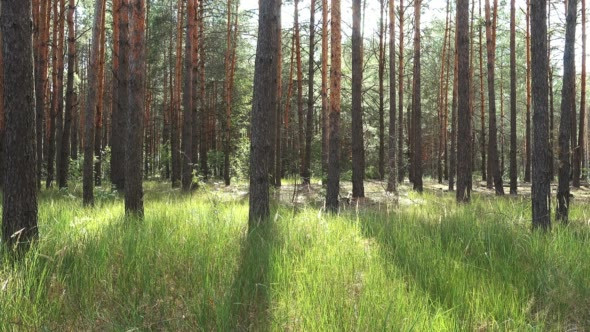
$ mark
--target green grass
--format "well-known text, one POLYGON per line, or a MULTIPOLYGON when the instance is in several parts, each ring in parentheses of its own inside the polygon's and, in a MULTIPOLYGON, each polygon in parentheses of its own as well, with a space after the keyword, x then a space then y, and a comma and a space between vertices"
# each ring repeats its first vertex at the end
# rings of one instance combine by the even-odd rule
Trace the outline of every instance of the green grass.
POLYGON ((100 191, 95 208, 81 208, 78 188, 71 193, 54 190, 42 192, 40 207, 40 239, 37 245, 19 261, 12 261, 5 252, 0 253, 0 330, 272 330, 325 331, 348 330, 370 331, 519 330, 590 329, 590 233, 587 222, 590 209, 579 202, 573 208, 571 226, 556 226, 550 234, 530 231, 530 203, 524 198, 499 198, 475 196, 471 205, 457 206, 450 194, 408 194, 403 204, 374 204, 357 210, 349 209, 336 216, 325 215, 316 207, 294 208, 280 205, 273 207, 273 225, 247 233, 247 199, 204 188, 189 197, 169 189, 167 184, 146 183, 146 213, 144 221, 125 219, 121 197, 108 192, 100 191))

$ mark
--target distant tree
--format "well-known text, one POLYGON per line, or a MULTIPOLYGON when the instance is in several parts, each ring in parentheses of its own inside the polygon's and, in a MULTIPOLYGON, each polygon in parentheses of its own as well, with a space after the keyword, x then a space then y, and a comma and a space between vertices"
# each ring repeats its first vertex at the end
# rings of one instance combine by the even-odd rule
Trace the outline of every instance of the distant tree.
MULTIPOLYGON (((566 34, 564 56, 563 60, 564 66, 561 108, 561 113, 559 139, 559 166, 557 200, 557 219, 564 223, 568 223, 568 213, 570 198, 570 152, 571 124, 571 117, 574 116, 575 104, 575 36, 577 9, 577 0, 568 0, 566 23, 566 34)), ((546 228, 549 227, 550 216, 546 216, 544 220, 538 223, 546 228)), ((542 10, 539 8, 534 8, 534 10, 542 10)))
POLYGON ((100 38, 100 30, 102 19, 104 0, 99 0, 95 2, 93 26, 92 29, 92 38, 88 71, 88 81, 90 86, 87 93, 85 108, 85 116, 84 155, 83 178, 83 201, 84 205, 94 205, 94 181, 93 176, 94 144, 94 132, 95 128, 94 124, 97 99, 98 64, 100 48, 99 44, 100 38))
POLYGON ((251 133, 250 164, 249 226, 250 230, 262 223, 267 222, 270 214, 269 199, 269 151, 270 143, 268 134, 269 129, 269 119, 276 109, 277 75, 278 65, 276 56, 279 45, 278 28, 281 12, 281 1, 277 0, 259 1, 259 12, 258 35, 256 55, 253 98, 252 100, 251 133))
POLYGON ((1 50, 4 64, 3 69, 3 77, 5 81, 11 83, 3 85, 3 106, 5 114, 5 129, 3 157, 5 164, 2 211, 2 242, 9 246, 25 247, 36 238, 38 233, 37 222, 38 218, 36 162, 35 145, 35 90, 31 18, 32 10, 32 1, 14 0, 2 0, 0 18, 0 29, 4 45, 1 50))
POLYGON ((352 134, 352 196, 355 198, 364 197, 364 168, 365 164, 363 131, 362 102, 363 59, 362 52, 363 45, 361 35, 361 0, 353 0, 352 51, 352 122, 351 126, 352 134))
POLYGON ((331 54, 330 87, 329 137, 329 156, 326 201, 326 208, 330 211, 334 212, 338 210, 339 201, 340 175, 340 136, 339 132, 340 128, 341 88, 341 15, 341 4, 340 0, 332 0, 331 5, 331 54))
POLYGON ((469 75, 469 4, 468 0, 457 0, 457 25, 456 29, 457 45, 457 76, 458 89, 457 93, 458 105, 458 117, 457 121, 458 127, 458 139, 461 143, 457 145, 457 187, 456 198, 458 202, 470 202, 472 174, 471 170, 472 164, 471 152, 472 154, 471 124, 469 104, 470 93, 469 88, 470 84, 469 75))
POLYGON ((421 4, 422 0, 414 0, 414 18, 415 22, 414 35, 414 63, 413 78, 414 76, 413 96, 412 127, 413 133, 412 137, 413 141, 413 152, 412 150, 413 161, 412 165, 413 169, 413 178, 414 190, 421 192, 423 191, 423 184, 422 177, 423 173, 422 160, 422 132, 421 127, 422 123, 421 100, 421 32, 420 24, 421 10, 421 4))
POLYGON ((142 161, 142 156, 144 121, 145 79, 145 23, 146 15, 145 0, 131 0, 130 5, 130 21, 129 84, 129 93, 127 125, 127 140, 125 170, 125 208, 126 214, 131 214, 143 217, 143 192, 142 185, 143 173, 141 165, 142 161))
MULTIPOLYGON (((389 101, 390 105, 389 116, 389 128, 388 151, 389 155, 388 168, 388 178, 387 191, 393 193, 397 193, 397 181, 398 173, 396 156, 397 150, 396 113, 396 87, 395 40, 395 24, 394 1, 390 0, 389 7, 389 34, 390 38, 389 43, 389 60, 390 64, 389 71, 390 84, 389 91, 389 101)), ((379 104, 383 104, 381 100, 379 104)), ((401 80, 399 84, 402 84, 401 80)))

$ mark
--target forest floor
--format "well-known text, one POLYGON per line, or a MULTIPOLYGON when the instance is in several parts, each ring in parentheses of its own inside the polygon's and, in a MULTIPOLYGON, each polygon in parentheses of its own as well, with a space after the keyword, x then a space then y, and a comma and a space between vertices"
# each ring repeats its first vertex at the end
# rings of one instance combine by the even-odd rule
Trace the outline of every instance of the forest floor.
POLYGON ((321 208, 324 191, 319 183, 305 189, 287 181, 280 191, 273 190, 272 225, 247 232, 248 197, 246 184, 227 186, 210 182, 191 195, 183 195, 165 183, 145 182, 145 220, 125 219, 122 199, 118 193, 97 187, 95 208, 82 208, 79 185, 71 191, 48 190, 40 193, 40 240, 22 259, 15 261, 0 251, 0 330, 51 330, 68 331, 91 330, 231 330, 363 331, 528 330, 590 330, 590 209, 588 189, 575 190, 569 226, 555 225, 550 233, 530 231, 530 201, 523 186, 520 197, 495 197, 492 192, 477 185, 471 204, 456 205, 453 194, 427 180, 425 194, 419 195, 403 185, 397 198, 384 194, 384 183, 367 181, 365 200, 352 202, 347 198, 351 183, 343 183, 342 196, 346 202, 338 215, 325 214, 321 208))

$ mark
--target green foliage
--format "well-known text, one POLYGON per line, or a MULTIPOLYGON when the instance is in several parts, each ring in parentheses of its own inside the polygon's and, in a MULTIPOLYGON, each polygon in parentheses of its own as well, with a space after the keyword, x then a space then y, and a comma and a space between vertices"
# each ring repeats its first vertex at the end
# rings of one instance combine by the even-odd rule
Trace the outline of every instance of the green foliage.
POLYGON ((146 183, 146 220, 125 219, 121 198, 114 192, 100 191, 94 208, 82 208, 79 203, 80 189, 77 185, 72 192, 52 190, 41 192, 39 241, 20 261, 14 261, 3 250, 0 254, 0 330, 195 330, 334 330, 391 331, 414 330, 548 330, 581 329, 589 325, 590 273, 590 233, 585 223, 588 208, 580 205, 573 206, 571 226, 558 226, 549 234, 530 231, 529 201, 525 198, 490 198, 476 194, 471 205, 457 206, 452 195, 403 193, 397 206, 390 201, 375 202, 357 211, 347 209, 337 216, 326 215, 311 205, 298 210, 275 202, 271 227, 247 232, 247 200, 203 186, 191 196, 182 195, 164 184, 146 183))

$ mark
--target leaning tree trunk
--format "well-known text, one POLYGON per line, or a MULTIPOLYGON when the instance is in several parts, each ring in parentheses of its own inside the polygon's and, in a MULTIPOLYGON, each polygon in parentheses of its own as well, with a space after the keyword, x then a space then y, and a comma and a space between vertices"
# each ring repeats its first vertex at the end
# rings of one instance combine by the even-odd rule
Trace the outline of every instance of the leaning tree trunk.
MULTIPOLYGON (((395 46, 395 23, 394 4, 392 0, 389 4, 389 60, 390 64, 389 71, 390 82, 389 101, 390 105, 389 116, 389 130, 388 151, 389 155, 388 166, 389 174, 388 178, 387 191, 393 193, 397 193, 397 181, 398 173, 396 156, 397 152, 396 113, 396 81, 395 46)), ((383 28, 381 33, 384 33, 383 28)))
POLYGON ((5 167, 4 178, 2 218, 2 240, 5 245, 26 248, 38 235, 37 222, 38 216, 35 141, 35 91, 31 15, 31 2, 19 0, 3 0, 0 18, 0 29, 4 45, 12 45, 1 49, 4 64, 3 73, 4 80, 11 83, 4 85, 3 96, 6 123, 4 155, 5 167))
MULTIPOLYGON (((570 156, 571 118, 574 112, 575 104, 575 36, 577 9, 577 0, 568 0, 568 8, 566 22, 566 35, 564 56, 563 60, 564 66, 561 108, 560 130, 559 137, 559 162, 558 181, 557 204, 557 219, 564 223, 568 223, 568 213, 570 197, 570 156)), ((550 226, 547 221, 541 225, 550 226)), ((547 66, 545 61, 542 66, 547 66)))
POLYGON ((326 201, 326 208, 330 211, 334 212, 338 210, 339 201, 340 175, 340 139, 339 135, 340 119, 341 97, 341 4, 340 0, 332 0, 331 21, 331 58, 330 81, 330 102, 329 125, 329 156, 326 201))
POLYGON ((472 174, 471 170, 472 166, 472 159, 471 155, 472 151, 471 122, 471 113, 469 107, 470 90, 469 67, 469 7, 468 0, 457 0, 457 25, 456 30, 457 44, 457 79, 458 119, 457 123, 458 127, 458 140, 462 143, 457 145, 457 187, 456 198, 458 202, 470 202, 472 174))
POLYGON ((364 146, 363 135, 362 112, 362 74, 363 69, 362 42, 360 29, 361 23, 361 0, 353 0, 352 52, 352 123, 351 127, 352 135, 352 197, 357 198, 364 197, 364 146))
POLYGON ((130 5, 130 35, 129 70, 130 78, 128 87, 129 91, 127 125, 127 141, 125 165, 125 210, 127 215, 132 215, 143 217, 143 192, 142 185, 143 173, 141 165, 142 163, 142 155, 144 120, 145 78, 145 0, 131 0, 130 5))
POLYGON ((278 61, 276 57, 279 38, 278 38, 281 4, 280 0, 259 1, 259 26, 255 66, 254 89, 252 106, 250 164, 249 226, 250 231, 262 223, 268 222, 270 213, 269 200, 269 164, 270 140, 267 134, 269 130, 269 119, 274 113, 276 109, 276 92, 278 61))
POLYGON ((98 67, 100 28, 102 20, 103 7, 105 4, 105 0, 99 0, 95 2, 93 29, 92 27, 92 46, 90 50, 90 60, 88 70, 88 81, 90 86, 87 91, 87 95, 85 107, 85 122, 84 149, 83 182, 83 201, 84 205, 94 205, 94 181, 93 177, 94 141, 94 128, 95 112, 97 105, 97 89, 96 85, 98 80, 98 67))

